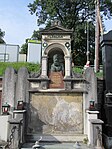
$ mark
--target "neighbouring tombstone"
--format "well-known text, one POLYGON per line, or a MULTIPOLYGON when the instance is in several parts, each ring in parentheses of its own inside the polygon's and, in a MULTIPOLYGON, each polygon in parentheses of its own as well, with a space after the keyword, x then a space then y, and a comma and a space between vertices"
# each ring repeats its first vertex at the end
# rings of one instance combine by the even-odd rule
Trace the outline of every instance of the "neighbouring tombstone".
POLYGON ((29 83, 27 79, 28 79, 29 75, 27 68, 23 67, 21 67, 18 72, 17 80, 16 87, 16 102, 15 100, 16 105, 15 103, 17 109, 17 105, 19 101, 22 102, 29 102, 26 100, 30 99, 28 97, 28 91, 29 83))
POLYGON ((101 38, 102 55, 103 68, 104 72, 105 86, 107 91, 112 91, 112 76, 111 78, 112 74, 112 30, 110 31, 106 34, 104 34, 101 38))
POLYGON ((104 133, 103 131, 104 135, 104 147, 107 148, 111 148, 112 146, 112 117, 111 115, 112 111, 112 76, 111 78, 112 74, 112 30, 110 31, 106 34, 104 34, 101 38, 102 55, 103 68, 104 74, 105 89, 104 94, 104 105, 102 115, 103 120, 104 119, 105 124, 104 133))
POLYGON ((15 91, 16 79, 16 75, 15 71, 12 67, 8 67, 5 71, 5 73, 3 77, 3 84, 2 99, 2 105, 5 103, 9 104, 11 108, 11 112, 13 110, 15 102, 15 91))
POLYGON ((85 75, 84 73, 85 77, 85 78, 87 82, 86 89, 87 87, 88 94, 84 95, 87 97, 85 97, 86 101, 86 104, 87 108, 86 106, 87 110, 90 106, 91 101, 92 102, 97 103, 97 79, 95 74, 93 68, 89 67, 85 70, 85 75))

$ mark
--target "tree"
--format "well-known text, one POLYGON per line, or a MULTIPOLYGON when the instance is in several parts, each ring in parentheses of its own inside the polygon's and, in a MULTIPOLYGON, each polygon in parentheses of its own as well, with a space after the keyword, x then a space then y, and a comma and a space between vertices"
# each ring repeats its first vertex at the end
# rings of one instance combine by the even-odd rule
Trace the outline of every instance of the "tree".
POLYGON ((22 43, 20 54, 26 54, 27 55, 28 43, 24 43, 23 45, 22 43))
POLYGON ((26 54, 27 56, 28 44, 28 40, 27 38, 24 44, 22 44, 20 54, 26 54))
POLYGON ((4 35, 5 37, 5 32, 0 29, 0 44, 2 43, 6 43, 5 42, 3 39, 4 35))
MULTIPOLYGON (((40 27, 41 24, 46 24, 46 26, 48 26, 52 24, 52 21, 56 19, 60 21, 62 25, 63 26, 70 29, 74 28, 74 36, 73 49, 72 53, 73 57, 77 57, 78 54, 78 59, 84 59, 83 60, 83 64, 81 60, 80 62, 83 66, 86 60, 86 48, 87 50, 86 39, 87 35, 85 32, 85 24, 86 24, 88 19, 91 19, 92 23, 91 24, 92 28, 91 32, 93 33, 91 34, 90 35, 90 39, 92 39, 91 46, 90 44, 91 50, 94 50, 94 34, 95 14, 95 0, 34 0, 34 1, 31 5, 31 2, 28 6, 31 13, 31 14, 35 14, 38 16, 37 23, 40 27), (85 58, 84 56, 85 53, 85 58)), ((104 15, 109 18, 111 16, 112 12, 112 4, 110 0, 106 0, 104 1, 102 0, 100 7, 101 10, 104 15)), ((79 63, 77 59, 77 61, 78 65, 79 63)), ((76 61, 76 59, 73 60, 76 61)))
MULTIPOLYGON (((31 14, 33 14, 35 13, 38 17, 37 23, 38 25, 46 23, 47 24, 48 22, 53 20, 56 19, 60 20, 62 25, 68 28, 75 28, 77 24, 78 24, 90 18, 93 20, 95 19, 95 0, 52 0, 34 0, 33 4, 30 3, 28 6, 30 10, 31 14)), ((112 4, 111 0, 102 0, 100 7, 101 7, 101 10, 105 16, 110 17, 111 14, 112 16, 112 4)))
POLYGON ((32 34, 31 39, 37 40, 41 40, 41 38, 40 31, 38 30, 36 31, 35 29, 33 32, 33 36, 32 34))

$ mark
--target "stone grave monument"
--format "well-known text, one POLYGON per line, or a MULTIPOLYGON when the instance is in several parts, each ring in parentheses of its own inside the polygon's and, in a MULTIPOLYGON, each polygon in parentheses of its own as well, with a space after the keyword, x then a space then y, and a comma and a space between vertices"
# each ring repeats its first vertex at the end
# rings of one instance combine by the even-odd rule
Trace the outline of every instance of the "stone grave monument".
MULTIPOLYGON (((72 71, 71 45, 72 37, 72 30, 66 29, 57 24, 55 24, 49 28, 41 31, 42 37, 42 46, 41 71, 39 75, 28 78, 30 85, 29 92, 30 96, 30 100, 31 120, 28 126, 29 129, 27 131, 30 135, 35 133, 39 136, 43 135, 43 141, 48 139, 52 141, 54 140, 63 141, 72 141, 76 139, 78 141, 83 140, 86 135, 88 130, 87 121, 87 116, 86 109, 89 109, 89 104, 92 99, 97 104, 97 80, 95 76, 94 72, 92 68, 88 68, 88 69, 84 76, 76 76, 72 71)), ((94 111, 95 114, 98 115, 94 111)))
POLYGON ((96 77, 92 68, 86 68, 84 75, 76 75, 72 70, 71 44, 72 38, 72 30, 64 28, 57 23, 54 24, 54 25, 41 31, 42 39, 41 64, 41 71, 37 74, 29 74, 26 68, 20 68, 16 75, 13 69, 7 69, 4 76, 3 95, 3 102, 1 103, 7 102, 11 105, 12 109, 12 119, 10 122, 11 128, 21 128, 21 135, 16 136, 14 142, 16 142, 16 148, 18 146, 17 139, 18 137, 20 142, 25 141, 29 142, 33 141, 37 141, 42 135, 42 141, 58 142, 69 141, 67 142, 76 141, 82 141, 88 138, 90 143, 92 138, 90 129, 94 124, 88 120, 92 119, 90 118, 97 119, 98 111, 94 110, 95 111, 89 111, 90 106, 90 102, 97 104, 97 81, 96 77), (22 100, 25 105, 23 109, 18 109, 17 106, 18 102, 22 104, 22 100), (11 88, 8 86, 11 85, 11 88))

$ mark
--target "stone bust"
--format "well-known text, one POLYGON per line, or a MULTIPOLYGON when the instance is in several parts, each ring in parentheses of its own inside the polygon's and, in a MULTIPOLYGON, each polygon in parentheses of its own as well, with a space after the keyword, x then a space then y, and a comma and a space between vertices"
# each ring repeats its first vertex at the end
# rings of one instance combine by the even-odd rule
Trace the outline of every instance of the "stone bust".
POLYGON ((53 63, 52 63, 50 71, 53 72, 61 72, 61 70, 63 74, 64 72, 64 67, 62 63, 60 63, 59 59, 60 59, 58 54, 55 54, 53 57, 53 63))

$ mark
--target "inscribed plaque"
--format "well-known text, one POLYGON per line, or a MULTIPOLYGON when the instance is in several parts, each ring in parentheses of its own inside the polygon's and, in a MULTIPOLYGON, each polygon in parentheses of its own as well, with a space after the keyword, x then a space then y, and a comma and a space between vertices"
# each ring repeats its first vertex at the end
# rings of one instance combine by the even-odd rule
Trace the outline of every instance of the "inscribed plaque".
POLYGON ((64 88, 64 85, 62 72, 51 72, 49 75, 49 77, 51 81, 49 85, 49 88, 64 88))

